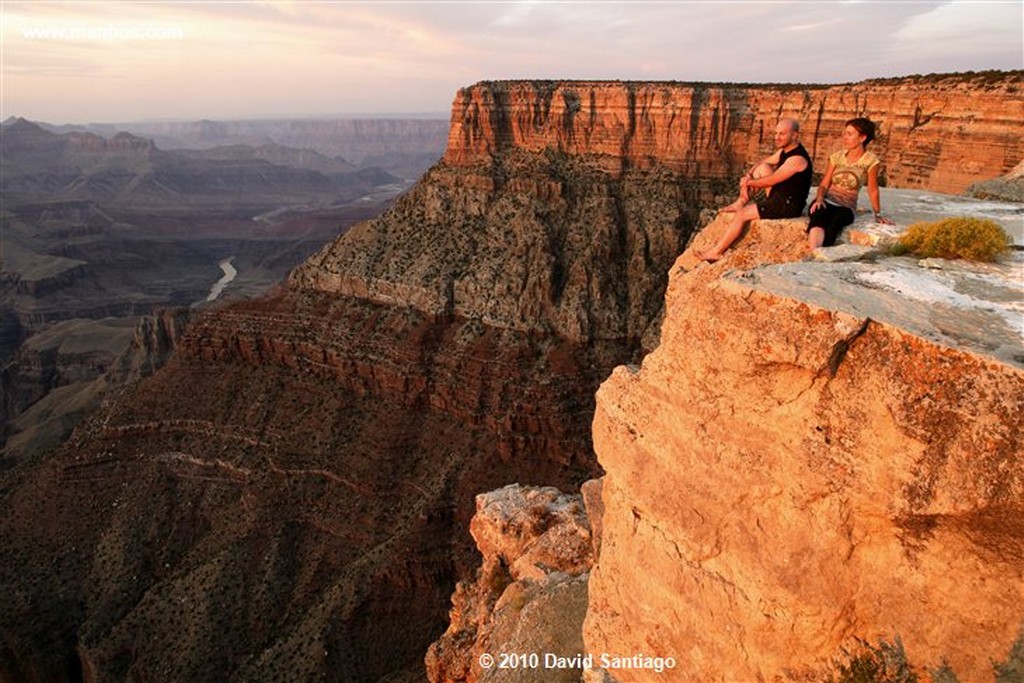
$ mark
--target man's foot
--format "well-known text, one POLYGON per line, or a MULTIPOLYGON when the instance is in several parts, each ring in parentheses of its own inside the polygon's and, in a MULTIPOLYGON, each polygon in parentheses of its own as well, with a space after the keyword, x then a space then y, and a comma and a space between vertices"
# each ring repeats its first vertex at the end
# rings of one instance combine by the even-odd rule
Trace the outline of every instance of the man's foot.
POLYGON ((718 209, 718 213, 730 212, 734 212, 739 210, 745 206, 746 202, 741 199, 739 199, 726 206, 722 207, 718 209))
POLYGON ((695 252, 695 256, 698 260, 705 261, 709 263, 713 263, 721 259, 723 255, 712 251, 706 252, 695 252))

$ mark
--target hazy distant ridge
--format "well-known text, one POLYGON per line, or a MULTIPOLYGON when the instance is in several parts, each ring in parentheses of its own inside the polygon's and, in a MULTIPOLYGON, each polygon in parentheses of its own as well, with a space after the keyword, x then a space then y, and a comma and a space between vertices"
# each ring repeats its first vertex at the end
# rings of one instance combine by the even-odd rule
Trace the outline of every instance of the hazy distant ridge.
POLYGON ((82 126, 40 124, 49 131, 57 133, 84 131, 107 136, 123 131, 150 138, 160 149, 202 149, 241 144, 257 147, 275 145, 312 150, 327 157, 341 157, 358 167, 377 166, 408 179, 417 177, 444 153, 450 121, 439 118, 371 118, 324 120, 283 119, 277 120, 162 122, 132 122, 112 124, 89 124, 82 126))

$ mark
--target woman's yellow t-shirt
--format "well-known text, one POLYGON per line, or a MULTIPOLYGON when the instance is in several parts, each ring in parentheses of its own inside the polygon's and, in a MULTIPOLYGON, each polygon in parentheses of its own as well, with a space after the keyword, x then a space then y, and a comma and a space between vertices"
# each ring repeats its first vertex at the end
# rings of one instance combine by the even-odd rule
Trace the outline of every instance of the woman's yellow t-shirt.
POLYGON ((866 184, 869 170, 881 162, 872 152, 865 151, 855 162, 848 162, 845 151, 840 151, 831 155, 829 159, 834 168, 832 179, 826 198, 833 203, 856 211, 859 189, 866 184))

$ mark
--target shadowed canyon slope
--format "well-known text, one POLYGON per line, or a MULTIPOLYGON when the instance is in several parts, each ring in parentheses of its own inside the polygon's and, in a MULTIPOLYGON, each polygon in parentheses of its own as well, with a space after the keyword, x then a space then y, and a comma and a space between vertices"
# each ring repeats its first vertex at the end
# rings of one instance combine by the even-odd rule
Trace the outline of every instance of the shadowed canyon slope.
MULTIPOLYGON (((691 235, 701 206, 726 192, 750 155, 766 153, 764 134, 779 113, 811 113, 825 88, 762 88, 604 83, 488 83, 467 88, 456 97, 448 153, 418 184, 378 218, 358 225, 293 271, 286 285, 266 297, 202 315, 189 327, 165 368, 118 394, 57 453, 9 467, 2 475, 0 542, 2 584, 13 588, 1 597, 0 664, 13 679, 52 678, 79 668, 95 679, 273 680, 278 676, 343 680, 423 680, 426 646, 444 631, 453 582, 476 566, 467 528, 475 494, 515 481, 571 488, 597 472, 590 440, 595 390, 615 366, 640 359, 642 340, 655 338, 669 269, 691 235), (571 92, 579 97, 575 118, 559 112, 571 92)), ((1016 164, 992 159, 1019 142, 999 127, 1014 116, 994 94, 986 130, 970 138, 995 177, 1016 164)), ((903 83, 907 104, 957 92, 962 83, 955 78, 903 83)), ((852 93, 821 119, 820 135, 835 134, 860 97, 852 93)), ((932 115, 932 144, 939 145, 965 102, 951 100, 944 117, 932 115)), ((1011 75, 992 86, 1010 111, 1018 102, 1004 93, 1021 79, 1011 75)), ((856 88, 900 89, 888 82, 856 88)))
POLYGON ((236 304, 193 321, 164 370, 121 393, 55 456, 20 464, 5 473, 3 540, 8 556, 27 560, 2 567, 4 581, 18 588, 4 598, 4 612, 18 616, 3 631, 6 667, 24 677, 49 675, 77 659, 101 678, 152 677, 271 680, 282 671, 366 681, 404 672, 420 681, 426 647, 443 629, 453 581, 474 564, 468 529, 475 494, 514 480, 575 486, 595 472, 589 434, 594 391, 613 366, 636 357, 640 339, 659 310, 666 270, 689 236, 698 201, 693 182, 660 169, 613 175, 567 155, 509 151, 472 166, 440 164, 380 218, 362 224, 295 271, 288 286, 261 300, 236 304), (76 606, 68 617, 61 595, 76 606))

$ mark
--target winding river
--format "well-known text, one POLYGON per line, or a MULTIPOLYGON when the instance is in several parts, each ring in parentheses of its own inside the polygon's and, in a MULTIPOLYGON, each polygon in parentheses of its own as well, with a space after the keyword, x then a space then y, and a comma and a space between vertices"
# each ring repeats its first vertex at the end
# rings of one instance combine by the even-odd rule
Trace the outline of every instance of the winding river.
POLYGON ((233 256, 219 262, 219 266, 223 272, 223 276, 218 281, 212 285, 211 290, 206 299, 207 302, 214 301, 220 296, 227 284, 234 280, 238 271, 233 267, 232 262, 234 258, 233 256))

